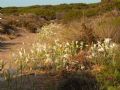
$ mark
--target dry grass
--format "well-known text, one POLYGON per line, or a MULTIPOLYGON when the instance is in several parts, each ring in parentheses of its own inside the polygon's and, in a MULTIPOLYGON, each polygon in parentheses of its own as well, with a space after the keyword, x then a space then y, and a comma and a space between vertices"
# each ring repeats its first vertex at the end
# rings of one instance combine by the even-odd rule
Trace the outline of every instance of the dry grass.
MULTIPOLYGON (((76 29, 72 26, 61 24, 53 23, 55 24, 51 24, 47 26, 45 26, 46 30, 46 34, 47 34, 49 35, 45 38, 42 38, 40 37, 43 42, 51 43, 55 41, 57 39, 58 39, 62 42, 69 42, 74 40, 78 40, 80 38, 81 32, 79 29, 76 29), (48 29, 50 30, 47 30, 48 29)), ((42 31, 42 28, 40 34, 43 32, 45 31, 42 31)))
MULTIPOLYGON (((111 38, 114 42, 119 43, 120 43, 120 17, 118 14, 118 12, 116 12, 112 11, 112 12, 105 13, 104 15, 101 15, 97 17, 91 18, 85 18, 84 22, 83 20, 78 21, 74 21, 66 25, 65 27, 67 27, 65 31, 65 29, 61 32, 63 33, 62 35, 66 34, 65 35, 65 37, 66 37, 71 40, 81 40, 87 42, 87 43, 96 42, 97 39, 101 39, 101 40, 105 38, 111 38)), ((62 37, 64 37, 63 35, 62 37)))
POLYGON ((101 16, 95 19, 92 23, 94 30, 95 34, 102 39, 105 38, 110 38, 115 42, 119 43, 120 41, 120 34, 119 36, 120 32, 120 17, 119 16, 115 16, 111 15, 113 16, 101 16))
MULTIPOLYGON (((31 48, 29 48, 29 52, 25 52, 27 47, 23 48, 20 49, 16 56, 16 51, 13 58, 15 59, 12 64, 16 64, 17 70, 15 70, 15 74, 13 74, 14 68, 8 68, 7 74, 3 72, 3 78, 5 78, 4 82, 8 84, 7 88, 13 90, 16 90, 16 88, 19 90, 25 90, 23 89, 34 90, 38 89, 45 90, 87 90, 85 89, 92 90, 100 90, 100 88, 102 88, 106 90, 112 86, 115 86, 112 88, 119 88, 120 84, 119 80, 118 79, 120 74, 119 70, 120 70, 118 61, 120 60, 120 54, 118 48, 118 44, 115 43, 111 41, 111 37, 115 42, 119 42, 119 32, 119 17, 115 17, 114 16, 106 18, 97 17, 93 22, 92 20, 94 19, 89 19, 84 21, 84 24, 81 20, 80 22, 76 21, 70 23, 65 25, 64 24, 60 24, 54 23, 44 26, 38 36, 39 36, 40 40, 34 43, 33 44, 31 48), (59 77, 59 73, 61 77, 54 81, 53 79, 48 80, 51 72, 52 73, 53 77, 56 72, 59 77), (49 75, 45 74, 45 76, 40 76, 40 72, 37 76, 37 71, 45 71, 50 74, 49 75), (107 79, 111 79, 111 76, 113 81, 115 82, 108 81, 108 83, 104 81, 107 77, 107 79), (97 41, 98 37, 106 40, 103 40, 105 41, 97 41), (102 86, 98 86, 98 81, 101 85, 102 86), (29 72, 29 75, 25 74, 29 72), (14 89, 14 85, 16 85, 15 89, 14 89), (85 41, 81 43, 80 41, 85 41), (58 84, 56 88, 56 83, 58 84), (77 76, 75 75, 80 74, 77 76), (45 81, 41 81, 44 80, 45 78, 45 81), (16 83, 17 81, 17 84, 13 84, 16 83), (53 44, 51 45, 48 44, 53 44), (13 79, 18 79, 16 80, 13 79), (34 81, 33 83, 31 82, 34 81), (24 84, 27 83, 26 85, 24 84)), ((16 23, 17 22, 11 22, 11 25, 15 25, 16 23)), ((30 40, 29 36, 27 40, 27 42, 30 40)), ((32 41, 33 40, 33 36, 31 40, 32 41)))
MULTIPOLYGON (((47 38, 44 38, 40 37, 40 41, 41 40, 44 42, 50 43, 56 41, 54 40, 58 39, 62 42, 66 42, 77 41, 84 41, 85 43, 89 43, 91 44, 92 42, 96 42, 96 40, 95 36, 91 27, 87 26, 87 24, 82 22, 82 21, 75 21, 71 22, 67 24, 63 24, 53 23, 49 25, 45 26, 46 30, 46 34, 48 34, 47 38), (49 29, 49 30, 46 29, 50 28, 49 29)), ((42 28, 40 34, 43 32, 44 26, 43 29, 42 28)))
POLYGON ((26 15, 22 15, 14 16, 15 15, 11 16, 13 15, 9 16, 8 16, 3 17, 7 20, 8 24, 14 27, 24 28, 28 31, 32 32, 36 32, 34 31, 36 30, 42 26, 43 26, 44 23, 46 23, 46 21, 40 17, 35 15, 29 14, 24 14, 26 15))
POLYGON ((10 40, 9 36, 7 35, 0 35, 0 39, 1 41, 10 40))

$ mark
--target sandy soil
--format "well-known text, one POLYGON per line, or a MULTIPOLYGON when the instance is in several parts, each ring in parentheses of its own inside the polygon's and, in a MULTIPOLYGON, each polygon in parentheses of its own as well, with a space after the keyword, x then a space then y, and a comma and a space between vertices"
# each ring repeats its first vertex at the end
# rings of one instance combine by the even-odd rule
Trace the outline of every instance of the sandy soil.
POLYGON ((31 33, 25 33, 23 34, 19 37, 18 37, 15 39, 7 41, 1 41, 0 44, 0 59, 4 60, 6 62, 10 62, 8 61, 12 60, 12 53, 14 53, 19 52, 17 51, 21 48, 24 48, 29 49, 31 47, 32 43, 36 42, 37 40, 37 34, 31 33))

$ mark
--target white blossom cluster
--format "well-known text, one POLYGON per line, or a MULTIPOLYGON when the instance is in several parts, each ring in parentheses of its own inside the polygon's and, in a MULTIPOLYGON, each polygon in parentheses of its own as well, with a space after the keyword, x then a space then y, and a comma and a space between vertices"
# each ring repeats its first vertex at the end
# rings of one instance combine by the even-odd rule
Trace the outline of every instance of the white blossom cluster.
POLYGON ((57 29, 58 31, 62 29, 62 25, 61 24, 57 24, 55 23, 53 24, 52 22, 51 24, 43 26, 41 29, 41 32, 39 33, 39 37, 45 39, 46 38, 50 38, 51 36, 55 36, 56 34, 57 29))
POLYGON ((91 54, 92 52, 91 56, 95 57, 96 56, 99 54, 101 54, 106 55, 106 54, 110 55, 114 53, 115 49, 117 49, 118 45, 116 43, 112 42, 113 41, 109 38, 105 38, 103 42, 98 41, 97 43, 92 45, 90 48, 91 54))
MULTIPOLYGON (((77 55, 78 51, 79 49, 79 51, 83 50, 84 47, 87 47, 88 50, 85 50, 86 53, 90 53, 88 54, 86 54, 86 58, 90 59, 91 58, 95 57, 99 55, 104 55, 108 54, 109 55, 113 54, 115 49, 116 49, 117 45, 118 44, 113 43, 111 39, 109 38, 104 38, 106 39, 102 42, 99 41, 95 44, 90 45, 92 46, 86 45, 84 45, 84 42, 77 41, 65 42, 60 42, 60 41, 57 37, 52 44, 48 44, 43 42, 42 43, 38 41, 37 43, 34 43, 28 53, 25 49, 20 49, 17 55, 13 55, 15 59, 16 63, 20 70, 21 67, 25 69, 28 68, 31 70, 35 69, 36 68, 41 68, 45 67, 47 68, 51 67, 55 69, 67 68, 67 64, 69 63, 69 64, 74 66, 75 65, 80 63, 75 60, 69 61, 71 57, 77 55), (76 64, 73 64, 74 63, 76 64)), ((61 28, 61 25, 55 24, 51 24, 47 26, 44 26, 41 31, 38 36, 43 37, 49 38, 50 36, 55 34, 54 29, 61 28)), ((86 66, 80 65, 79 65, 81 68, 82 70, 84 66, 85 67, 86 66)))
POLYGON ((51 65, 56 67, 54 68, 58 68, 63 67, 66 65, 67 61, 70 57, 71 56, 77 54, 77 52, 76 52, 79 47, 83 47, 78 45, 78 41, 74 42, 70 42, 62 43, 59 42, 59 39, 56 39, 54 44, 50 45, 37 43, 33 44, 31 49, 30 52, 26 52, 26 50, 21 48, 16 56, 14 55, 13 55, 16 60, 16 62, 19 66, 21 62, 23 65, 21 66, 27 67, 31 67, 32 69, 31 64, 35 64, 36 65, 35 67, 39 66, 43 67, 45 65, 51 65))

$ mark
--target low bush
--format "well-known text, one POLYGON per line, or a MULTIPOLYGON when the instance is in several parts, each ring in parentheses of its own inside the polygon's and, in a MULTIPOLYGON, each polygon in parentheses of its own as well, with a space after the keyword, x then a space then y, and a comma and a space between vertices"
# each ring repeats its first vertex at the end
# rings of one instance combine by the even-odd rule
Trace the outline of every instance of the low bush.
POLYGON ((92 23, 94 30, 93 30, 97 36, 103 39, 104 38, 112 38, 113 41, 119 43, 120 41, 120 35, 119 37, 120 29, 119 25, 120 26, 119 24, 120 20, 119 17, 120 19, 119 15, 118 17, 116 16, 105 17, 107 16, 103 17, 101 17, 97 18, 94 22, 93 20, 93 25, 92 23))

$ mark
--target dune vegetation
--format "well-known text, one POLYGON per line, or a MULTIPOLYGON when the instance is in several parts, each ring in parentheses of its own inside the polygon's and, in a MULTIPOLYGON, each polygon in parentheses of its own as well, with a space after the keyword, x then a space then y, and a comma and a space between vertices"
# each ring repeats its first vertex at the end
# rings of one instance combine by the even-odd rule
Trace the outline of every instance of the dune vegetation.
MULTIPOLYGON (((22 34, 29 35, 28 33, 34 33, 37 39, 37 40, 30 44, 28 48, 20 47, 17 51, 9 53, 9 56, 13 58, 7 62, 0 57, 0 90, 120 90, 120 10, 120 0, 103 0, 99 3, 89 4, 81 4, 83 3, 74 4, 48 5, 38 6, 40 5, 25 7, 12 7, 0 8, 1 15, 0 24, 0 39, 3 43, 18 38, 22 37, 22 34)), ((4 48, 0 42, 0 50, 4 48)), ((26 44, 26 42, 22 42, 21 46, 26 44)), ((0 51, 0 54, 2 54, 2 51, 0 51)), ((29 40, 29 36, 27 39, 29 40)))

